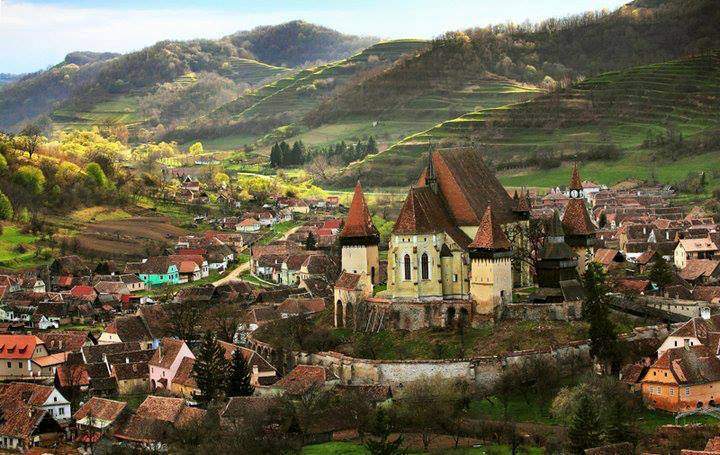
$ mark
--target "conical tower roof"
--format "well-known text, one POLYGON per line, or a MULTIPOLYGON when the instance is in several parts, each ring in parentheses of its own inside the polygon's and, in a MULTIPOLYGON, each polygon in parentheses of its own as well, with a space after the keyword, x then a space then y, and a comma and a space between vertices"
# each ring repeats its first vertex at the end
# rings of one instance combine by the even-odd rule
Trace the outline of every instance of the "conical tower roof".
POLYGON ((511 250, 511 244, 506 235, 503 231, 498 223, 494 219, 491 206, 488 205, 485 212, 473 242, 469 246, 470 249, 478 249, 496 251, 511 250))
POLYGON ((580 178, 578 168, 576 163, 575 162, 573 169, 573 171, 569 188, 571 190, 579 190, 579 191, 583 189, 582 184, 582 182, 580 178))
POLYGON ((352 243, 352 239, 363 239, 363 244, 370 240, 379 242, 379 233, 374 225, 366 202, 364 196, 360 182, 358 182, 355 187, 354 193, 347 218, 343 229, 340 235, 340 237, 344 244, 352 243))

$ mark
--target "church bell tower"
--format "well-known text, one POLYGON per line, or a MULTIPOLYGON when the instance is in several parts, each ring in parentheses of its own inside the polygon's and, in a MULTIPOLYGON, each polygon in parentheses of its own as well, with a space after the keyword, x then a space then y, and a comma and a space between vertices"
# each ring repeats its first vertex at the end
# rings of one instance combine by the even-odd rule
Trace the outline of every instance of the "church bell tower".
POLYGON ((359 181, 355 188, 353 197, 345 224, 339 238, 342 249, 342 270, 349 273, 357 274, 366 273, 373 285, 379 284, 379 250, 380 236, 373 222, 359 181))

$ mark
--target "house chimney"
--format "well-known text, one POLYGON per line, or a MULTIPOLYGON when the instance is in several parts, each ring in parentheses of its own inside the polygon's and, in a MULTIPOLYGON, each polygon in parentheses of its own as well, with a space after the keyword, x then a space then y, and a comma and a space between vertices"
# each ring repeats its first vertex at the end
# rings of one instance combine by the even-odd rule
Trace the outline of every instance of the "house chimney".
POLYGON ((704 306, 700 308, 700 312, 702 319, 707 320, 709 320, 711 314, 710 307, 704 306))

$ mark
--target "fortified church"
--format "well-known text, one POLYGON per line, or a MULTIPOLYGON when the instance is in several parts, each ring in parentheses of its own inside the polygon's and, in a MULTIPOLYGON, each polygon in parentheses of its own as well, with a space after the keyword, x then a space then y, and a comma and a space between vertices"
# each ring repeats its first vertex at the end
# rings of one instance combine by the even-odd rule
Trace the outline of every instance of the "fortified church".
MULTIPOLYGON (((504 307, 513 302, 513 288, 533 285, 529 262, 517 260, 514 255, 515 249, 527 249, 530 218, 530 201, 527 193, 511 197, 482 159, 480 152, 462 149, 433 151, 415 187, 410 189, 389 240, 387 260, 387 289, 373 294, 373 287, 380 284, 380 236, 373 223, 359 181, 356 187, 340 240, 342 251, 342 273, 335 287, 335 324, 366 330, 386 326, 407 329, 447 326, 460 319, 473 324, 502 317, 504 307)), ((559 289, 563 283, 575 282, 593 256, 594 227, 587 211, 579 175, 575 167, 570 187, 570 199, 561 221, 557 213, 546 229, 546 238, 537 270, 538 284, 544 289, 559 289)))

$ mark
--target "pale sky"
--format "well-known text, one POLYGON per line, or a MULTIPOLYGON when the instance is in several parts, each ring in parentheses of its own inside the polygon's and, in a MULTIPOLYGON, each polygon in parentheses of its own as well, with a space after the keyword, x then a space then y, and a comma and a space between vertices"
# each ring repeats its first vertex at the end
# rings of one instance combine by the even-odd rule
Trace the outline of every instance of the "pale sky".
POLYGON ((78 50, 124 52, 137 50, 165 39, 217 38, 261 25, 273 25, 297 19, 329 27, 348 34, 377 36, 383 38, 432 38, 447 31, 507 22, 539 21, 551 17, 560 17, 592 10, 616 8, 630 0, 329 0, 238 0, 234 1, 186 0, 0 0, 0 73, 32 72, 59 63, 67 53, 78 50))

